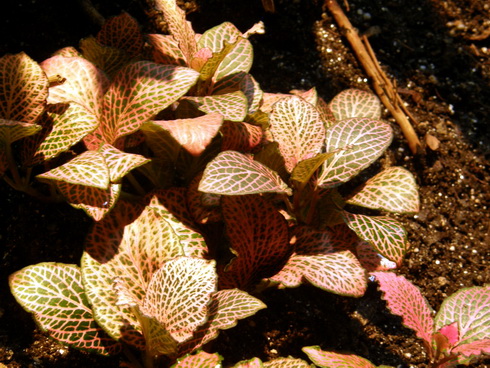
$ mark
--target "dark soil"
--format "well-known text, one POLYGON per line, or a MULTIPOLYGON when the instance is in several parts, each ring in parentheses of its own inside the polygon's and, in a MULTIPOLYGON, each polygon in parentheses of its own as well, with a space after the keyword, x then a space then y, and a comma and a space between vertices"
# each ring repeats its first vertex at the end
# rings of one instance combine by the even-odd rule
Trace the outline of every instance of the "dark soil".
MULTIPOLYGON (((419 286, 436 311, 444 298, 462 287, 490 284, 490 170, 490 3, 479 0, 387 0, 350 0, 349 18, 360 31, 374 33, 369 39, 385 71, 393 78, 418 123, 414 126, 422 142, 435 136, 440 147, 426 148, 422 154, 413 156, 395 123, 396 137, 389 151, 382 159, 383 164, 404 166, 414 174, 420 187, 422 211, 415 216, 400 216, 408 231, 412 248, 399 272, 419 286)), ((326 350, 348 351, 366 357, 375 363, 397 366, 426 367, 428 362, 419 340, 387 311, 374 284, 361 299, 337 297, 310 286, 290 290, 265 292, 262 297, 268 308, 239 323, 236 328, 222 332, 211 348, 223 355, 225 366, 255 356, 265 360, 278 356, 305 357, 301 350, 302 346, 319 345, 326 350)), ((253 37, 255 61, 252 73, 265 91, 278 92, 315 87, 327 101, 343 89, 351 87, 370 89, 370 84, 330 15, 323 12, 320 0, 276 0, 277 13, 265 14, 259 0, 202 0, 187 4, 198 9, 189 16, 198 32, 229 20, 244 31, 261 19, 266 25, 266 35, 253 37)), ((60 346, 38 331, 30 316, 15 302, 8 289, 7 276, 26 265, 47 261, 78 263, 90 221, 83 213, 63 204, 46 204, 11 189, 3 181, 0 185, 0 252, 0 362, 9 367, 118 367, 122 357, 105 358, 89 355, 60 346)), ((23 51, 40 62, 60 47, 78 44, 79 39, 97 31, 97 27, 75 2, 52 0, 8 0, 0 5, 0 54, 23 51)), ((123 9, 138 18, 144 27, 150 28, 142 4, 137 0, 124 0, 115 5, 113 1, 94 1, 103 16, 117 15, 123 9)), ((471 367, 488 367, 490 362, 488 358, 471 367)))

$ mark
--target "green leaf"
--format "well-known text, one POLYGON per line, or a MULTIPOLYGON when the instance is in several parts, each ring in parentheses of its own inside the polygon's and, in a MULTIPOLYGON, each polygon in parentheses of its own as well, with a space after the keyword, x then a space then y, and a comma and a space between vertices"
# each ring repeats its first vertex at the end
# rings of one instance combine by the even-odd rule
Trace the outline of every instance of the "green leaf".
POLYGON ((229 195, 239 195, 272 192, 281 193, 291 195, 291 190, 276 173, 258 162, 254 161, 248 156, 235 151, 224 151, 217 155, 206 167, 199 188, 200 191, 209 193, 229 195))
POLYGON ((273 111, 270 116, 271 132, 275 140, 279 145, 279 149, 285 161, 286 168, 290 173, 298 163, 298 162, 315 156, 320 153, 324 143, 325 131, 324 123, 320 119, 319 114, 313 106, 301 98, 296 96, 291 96, 280 100, 273 105, 273 111))
POLYGON ((376 251, 399 266, 409 246, 407 239, 407 235, 406 231, 398 221, 385 216, 369 216, 357 214, 353 214, 346 211, 342 211, 344 220, 349 227, 363 240, 371 244, 376 251))
POLYGON ((109 170, 110 178, 111 183, 120 183, 123 177, 132 170, 146 163, 150 162, 150 160, 143 156, 136 154, 127 153, 119 150, 109 144, 105 144, 101 147, 100 152, 103 156, 109 170))
POLYGON ((240 91, 235 91, 227 94, 198 97, 184 97, 183 100, 189 102, 199 110, 207 114, 218 113, 222 115, 225 120, 237 122, 243 121, 246 117, 248 106, 247 97, 240 91))
POLYGON ((308 364, 307 362, 301 359, 293 358, 281 358, 283 357, 279 358, 273 359, 267 362, 263 363, 263 367, 266 368, 313 368, 313 365, 308 364))
MULTIPOLYGON (((490 339, 490 285, 466 288, 461 289, 444 300, 435 318, 435 331, 439 330, 443 327, 457 321, 459 331, 459 337, 458 346, 472 343, 481 340, 486 340, 490 339)), ((488 353, 488 345, 486 350, 488 353)))
POLYGON ((230 43, 234 43, 238 37, 242 37, 242 33, 230 22, 225 22, 206 31, 201 35, 197 44, 198 49, 206 48, 210 50, 214 53, 220 52, 225 46, 225 42, 230 43))
POLYGON ((43 132, 25 143, 32 147, 32 151, 27 153, 26 162, 29 165, 34 165, 51 159, 66 151, 84 138, 88 134, 94 131, 97 127, 99 123, 97 117, 88 111, 82 106, 72 101, 68 106, 61 104, 47 106, 47 112, 39 123, 43 126, 43 132))
POLYGON ((219 367, 221 362, 223 359, 220 355, 216 353, 211 354, 201 351, 196 354, 192 355, 188 355, 184 357, 179 359, 176 364, 172 365, 172 368, 215 368, 219 367))
POLYGON ((416 184, 415 179, 411 173, 402 167, 391 167, 381 172, 367 181, 360 190, 347 200, 347 203, 374 209, 400 213, 415 213, 419 211, 419 197, 416 184))
POLYGON ((27 267, 11 275, 9 279, 10 288, 17 301, 29 312, 33 314, 41 329, 48 332, 50 336, 59 341, 76 348, 105 355, 117 353, 121 348, 120 344, 108 337, 95 321, 82 284, 80 269, 75 265, 70 265, 55 263, 40 263, 40 264, 27 267))
POLYGON ((377 96, 371 93, 356 89, 348 89, 341 92, 330 102, 329 107, 335 118, 338 121, 351 118, 361 117, 375 119, 379 119, 381 116, 381 103, 377 96))
POLYGON ((332 352, 323 351, 319 346, 312 346, 308 347, 305 347, 301 350, 317 365, 323 368, 375 368, 377 367, 368 360, 353 354, 343 354, 332 352))
POLYGON ((109 187, 110 179, 108 167, 103 156, 99 152, 91 151, 85 151, 68 162, 63 165, 37 176, 38 179, 60 181, 71 184, 87 186, 106 190, 109 187))
POLYGON ((351 118, 353 119, 342 120, 328 129, 326 135, 326 152, 335 154, 323 164, 322 174, 318 180, 318 184, 323 187, 334 187, 348 181, 362 170, 370 165, 384 152, 391 142, 392 138, 392 128, 386 123, 368 118, 351 118))
POLYGON ((34 124, 44 110, 48 93, 48 79, 38 64, 23 52, 14 55, 8 54, 0 58, 0 118, 3 119, 21 122, 30 124, 34 124))
POLYGON ((104 113, 101 120, 101 127, 107 143, 114 143, 116 139, 135 132, 146 121, 151 119, 158 113, 183 96, 196 81, 198 77, 198 73, 191 69, 177 66, 163 65, 147 61, 139 61, 128 65, 118 72, 104 98, 104 113))
POLYGON ((313 175, 324 162, 334 154, 332 153, 322 153, 324 154, 319 154, 314 157, 304 160, 300 161, 294 168, 291 174, 291 180, 297 182, 301 188, 306 185, 313 175))

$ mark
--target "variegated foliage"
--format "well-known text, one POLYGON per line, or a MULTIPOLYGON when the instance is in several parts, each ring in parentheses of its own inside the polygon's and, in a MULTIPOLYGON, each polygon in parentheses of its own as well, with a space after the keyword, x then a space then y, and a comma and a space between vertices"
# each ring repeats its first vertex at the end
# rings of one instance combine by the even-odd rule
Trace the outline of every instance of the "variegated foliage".
POLYGON ((402 276, 384 272, 374 272, 372 274, 378 282, 388 307, 392 313, 401 317, 404 325, 414 330, 418 337, 422 339, 433 366, 452 367, 461 364, 468 364, 481 356, 490 354, 490 286, 463 288, 445 299, 435 317, 431 308, 419 289, 402 276))
POLYGON ((188 213, 182 201, 183 191, 170 191, 153 196, 145 208, 120 201, 114 210, 103 220, 97 223, 89 235, 80 268, 74 265, 46 263, 28 267, 12 275, 10 279, 11 290, 19 302, 29 311, 33 313, 40 326, 56 339, 74 347, 104 354, 111 354, 119 351, 122 343, 144 350, 150 359, 155 356, 164 355, 175 358, 195 350, 217 336, 219 330, 233 327, 238 320, 249 316, 266 306, 258 300, 238 289, 217 291, 218 284, 215 262, 203 259, 206 246, 202 237, 185 224, 188 213))

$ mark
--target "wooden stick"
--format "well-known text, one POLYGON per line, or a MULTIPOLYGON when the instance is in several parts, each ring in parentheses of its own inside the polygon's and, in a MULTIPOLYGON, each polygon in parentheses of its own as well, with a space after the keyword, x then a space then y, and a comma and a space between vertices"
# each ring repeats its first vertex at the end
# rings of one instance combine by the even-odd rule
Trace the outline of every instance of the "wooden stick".
POLYGON ((412 116, 405 107, 401 98, 398 94, 390 79, 386 75, 380 67, 377 61, 373 51, 366 36, 362 40, 339 5, 336 0, 325 0, 325 4, 328 9, 335 19, 338 25, 345 31, 345 35, 351 46, 357 58, 372 81, 374 90, 382 102, 398 123, 408 143, 410 149, 413 154, 420 153, 422 149, 421 144, 415 132, 406 115, 412 116))

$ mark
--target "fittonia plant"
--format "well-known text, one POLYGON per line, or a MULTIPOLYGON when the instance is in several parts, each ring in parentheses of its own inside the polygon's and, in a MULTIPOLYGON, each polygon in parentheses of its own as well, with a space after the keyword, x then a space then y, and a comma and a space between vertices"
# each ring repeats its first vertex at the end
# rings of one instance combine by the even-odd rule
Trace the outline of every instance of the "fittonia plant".
POLYGON ((10 276, 10 287, 17 300, 27 311, 32 312, 39 326, 55 339, 73 347, 105 355, 119 352, 124 347, 130 347, 144 352, 143 359, 146 367, 151 367, 164 357, 171 361, 200 347, 217 336, 219 330, 233 327, 238 319, 246 318, 266 306, 259 300, 238 289, 217 290, 218 281, 214 261, 203 258, 207 249, 201 236, 178 220, 168 210, 181 208, 182 192, 176 191, 155 195, 146 207, 130 205, 121 201, 111 214, 97 224, 88 236, 87 243, 80 267, 66 264, 44 263, 27 267, 10 276), (161 203, 167 203, 168 208, 161 203))
MULTIPOLYGON (((392 140, 391 126, 380 119, 381 105, 373 94, 356 90, 345 90, 327 104, 312 90, 288 95, 264 94, 249 72, 253 55, 248 36, 261 27, 242 33, 228 22, 197 35, 173 0, 155 2, 168 24, 170 35, 142 34, 135 20, 125 13, 108 21, 97 35, 80 41, 80 51, 70 46, 39 64, 23 53, 0 58, 0 174, 13 187, 36 195, 40 193, 30 179, 33 174, 74 207, 82 209, 97 222, 87 238, 80 266, 48 263, 26 267, 10 276, 10 288, 21 305, 33 314, 40 327, 57 340, 74 347, 107 355, 128 348, 143 351, 143 364, 149 368, 164 358, 170 364, 216 337, 219 330, 233 327, 237 320, 251 315, 266 306, 245 291, 258 291, 267 286, 295 287, 307 281, 325 290, 347 296, 362 296, 367 286, 367 271, 391 269, 400 263, 408 247, 406 233, 400 223, 382 214, 370 217, 354 209, 362 206, 374 211, 405 213, 418 212, 419 202, 415 183, 411 173, 400 167, 387 167, 353 192, 341 187, 379 158, 392 140)), ((262 364, 266 367, 305 366, 295 360, 262 364)), ((212 363, 217 359, 201 353, 175 363, 183 367, 196 356, 212 363)), ((261 366, 260 361, 250 361, 236 367, 261 366)))
POLYGON ((418 212, 419 200, 413 176, 405 168, 389 167, 374 176, 353 193, 343 194, 337 189, 374 162, 390 144, 392 137, 391 127, 380 119, 381 109, 379 100, 372 94, 357 90, 343 91, 327 105, 312 90, 296 96, 266 94, 261 109, 270 114, 270 126, 264 134, 268 139, 263 149, 253 155, 232 150, 221 151, 207 166, 197 188, 208 195, 201 200, 208 202, 209 216, 219 203, 217 197, 221 196, 221 212, 232 252, 236 257, 221 270, 220 277, 221 286, 247 288, 264 278, 286 287, 294 287, 306 280, 319 287, 338 294, 354 296, 362 296, 366 286, 366 269, 370 271, 393 268, 401 262, 408 246, 405 230, 399 222, 384 215, 371 216, 351 211, 354 205, 387 212, 409 213, 418 212), (277 274, 271 264, 284 266, 277 274), (261 246, 264 238, 268 247, 261 246))

